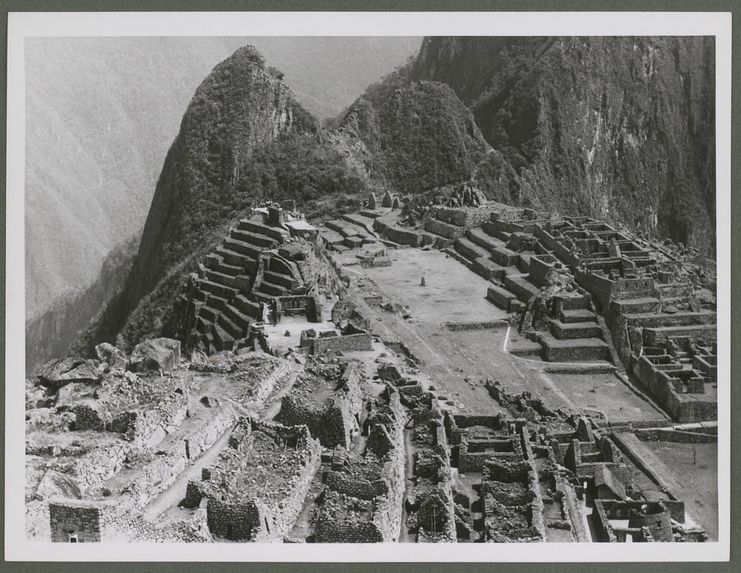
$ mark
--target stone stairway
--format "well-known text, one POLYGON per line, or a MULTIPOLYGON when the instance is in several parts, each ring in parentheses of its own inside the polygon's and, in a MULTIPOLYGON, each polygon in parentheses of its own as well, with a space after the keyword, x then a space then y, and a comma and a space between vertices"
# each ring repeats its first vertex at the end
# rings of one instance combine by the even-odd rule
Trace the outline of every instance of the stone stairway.
POLYGON ((320 229, 319 233, 324 243, 328 248, 341 252, 350 249, 377 242, 378 238, 373 228, 374 219, 365 215, 359 214, 344 214, 338 219, 327 221, 320 229))
POLYGON ((603 338, 603 334, 596 315, 590 309, 590 296, 585 293, 568 293, 568 295, 557 295, 560 308, 558 317, 550 317, 549 332, 539 332, 539 341, 543 349, 543 356, 546 361, 557 362, 572 362, 601 360, 612 361, 609 345, 603 338))
MULTIPOLYGON (((552 258, 544 248, 541 252, 528 251, 516 252, 506 246, 511 235, 501 230, 498 225, 486 221, 481 226, 468 229, 453 241, 452 254, 475 272, 491 282, 487 289, 486 298, 498 307, 509 312, 518 312, 535 296, 539 295, 541 280, 531 274, 531 262, 534 256, 540 256, 539 260, 552 258)), ((522 342, 516 353, 523 356, 538 357, 546 361, 563 362, 590 360, 610 360, 609 346, 604 340, 600 326, 595 315, 590 309, 590 295, 580 291, 558 295, 560 308, 558 315, 549 318, 548 330, 537 333, 537 341, 522 342)))
POLYGON ((247 336, 252 323, 262 321, 273 299, 291 293, 305 284, 302 275, 296 263, 279 254, 289 237, 289 231, 280 227, 267 225, 259 213, 251 219, 242 219, 217 248, 206 256, 195 277, 197 287, 191 298, 191 303, 196 319, 195 329, 201 336, 200 345, 202 350, 211 353, 218 351, 235 349, 239 341, 247 336))

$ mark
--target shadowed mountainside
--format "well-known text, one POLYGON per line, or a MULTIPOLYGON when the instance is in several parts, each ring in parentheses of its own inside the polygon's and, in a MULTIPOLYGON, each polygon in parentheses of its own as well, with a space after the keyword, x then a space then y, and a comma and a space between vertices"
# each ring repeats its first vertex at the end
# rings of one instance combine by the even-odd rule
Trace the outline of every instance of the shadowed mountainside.
POLYGON ((411 78, 446 82, 470 108, 485 138, 517 172, 518 203, 544 209, 595 216, 653 236, 663 236, 698 248, 707 254, 713 253, 715 236, 714 111, 714 39, 701 37, 545 38, 434 38, 426 39, 409 74, 411 78))

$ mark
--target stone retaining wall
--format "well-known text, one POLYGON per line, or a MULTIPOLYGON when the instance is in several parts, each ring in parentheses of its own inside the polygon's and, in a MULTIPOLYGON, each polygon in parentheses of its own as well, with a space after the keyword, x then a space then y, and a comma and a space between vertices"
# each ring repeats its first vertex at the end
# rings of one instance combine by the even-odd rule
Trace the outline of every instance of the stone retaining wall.
POLYGON ((318 355, 328 353, 362 351, 368 351, 372 350, 372 335, 369 333, 362 333, 358 334, 354 334, 331 337, 321 337, 311 340, 310 345, 312 354, 318 355))
POLYGON ((137 507, 141 507, 147 504, 161 492, 172 484, 189 463, 196 459, 209 448, 227 431, 232 427, 236 420, 236 416, 232 408, 228 405, 220 408, 214 416, 188 435, 182 439, 173 442, 163 454, 155 455, 152 460, 137 471, 130 481, 124 492, 125 497, 131 500, 132 504, 137 507))
POLYGON ((106 539, 107 533, 105 526, 105 512, 109 511, 108 505, 78 500, 68 500, 54 499, 49 502, 49 511, 51 538, 51 542, 74 543, 84 543, 99 542, 106 539))

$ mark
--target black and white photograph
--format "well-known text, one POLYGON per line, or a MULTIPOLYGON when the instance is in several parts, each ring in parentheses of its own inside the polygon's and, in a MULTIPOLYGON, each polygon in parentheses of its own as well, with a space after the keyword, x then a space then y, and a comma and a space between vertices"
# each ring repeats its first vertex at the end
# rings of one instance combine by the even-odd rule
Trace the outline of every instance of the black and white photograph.
POLYGON ((657 16, 515 13, 20 14, 9 17, 6 357, 6 558, 70 560, 352 560, 720 560, 728 558, 730 518, 730 15, 703 13, 657 16))

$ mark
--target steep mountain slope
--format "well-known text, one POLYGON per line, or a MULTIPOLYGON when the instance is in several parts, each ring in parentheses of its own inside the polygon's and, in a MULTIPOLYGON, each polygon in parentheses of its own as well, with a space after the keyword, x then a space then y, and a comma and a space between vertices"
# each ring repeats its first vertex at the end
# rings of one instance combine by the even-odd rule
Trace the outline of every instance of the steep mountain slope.
POLYGON ((322 194, 339 194, 342 190, 358 191, 362 184, 346 167, 340 156, 327 144, 316 119, 299 104, 282 79, 282 73, 266 64, 264 59, 253 47, 243 47, 218 65, 198 88, 183 118, 180 131, 167 155, 147 219, 138 253, 123 290, 111 303, 95 326, 83 338, 82 344, 121 336, 119 344, 128 347, 144 336, 159 332, 167 322, 173 296, 182 285, 185 276, 237 218, 256 202, 286 198, 310 201, 322 194))
POLYGON ((336 132, 340 146, 349 150, 355 161, 363 164, 367 172, 377 185, 390 187, 401 193, 416 193, 448 184, 468 180, 478 164, 486 159, 489 147, 476 125, 471 114, 447 85, 430 82, 409 82, 393 90, 386 90, 382 93, 370 92, 356 101, 342 119, 336 132))
POLYGON ((100 312, 116 294, 127 277, 136 254, 139 238, 135 236, 114 248, 103 261, 102 267, 97 279, 85 289, 76 295, 63 298, 43 312, 26 323, 26 370, 30 373, 37 366, 54 357, 64 356, 80 331, 86 329, 95 313, 100 312))
POLYGON ((635 38, 434 38, 426 39, 409 77, 448 83, 472 110, 484 137, 518 173, 517 194, 520 203, 546 209, 596 216, 654 236, 665 236, 711 253, 714 247, 715 186, 714 181, 714 46, 712 38, 695 37, 635 38))
POLYGON ((283 81, 281 72, 267 65, 257 50, 243 47, 213 70, 196 91, 163 167, 136 258, 122 293, 116 297, 93 327, 78 342, 76 348, 83 350, 99 340, 112 340, 128 348, 144 337, 166 332, 172 321, 172 304, 188 273, 251 205, 267 200, 294 199, 308 215, 334 209, 345 203, 357 205, 367 188, 391 187, 412 193, 468 179, 492 154, 468 110, 449 87, 439 83, 415 82, 394 90, 372 93, 352 106, 336 131, 323 130, 315 119, 299 105, 283 81))
POLYGON ((33 38, 26 43, 26 232, 27 318, 32 319, 59 298, 78 292, 96 279, 104 258, 116 244, 141 232, 166 152, 177 132, 182 115, 196 87, 212 68, 240 46, 251 42, 264 51, 269 61, 283 70, 299 101, 321 118, 339 113, 372 81, 407 59, 419 47, 420 38, 231 38, 124 37, 118 38, 33 38))
MULTIPOLYGON (((215 65, 249 40, 245 38, 122 37, 118 38, 34 38, 26 43, 27 112, 26 153, 26 260, 27 364, 31 365, 64 352, 79 329, 104 307, 111 295, 120 289, 131 262, 115 254, 117 246, 139 240, 162 164, 195 89, 215 65), (117 261, 121 264, 116 272, 110 266, 117 261)), ((332 116, 349 105, 367 84, 403 62, 418 48, 422 38, 265 37, 249 39, 285 72, 285 79, 301 102, 320 117, 332 116)), ((283 157, 269 159, 269 154, 281 154, 274 148, 251 167, 256 180, 245 184, 268 196, 275 196, 277 183, 284 185, 288 176, 306 186, 295 165, 283 157)), ((326 149, 319 153, 315 149, 310 160, 315 166, 320 160, 328 166, 314 186, 324 186, 333 177, 331 163, 321 159, 326 149)), ((317 195, 316 190, 306 190, 306 195, 317 195)))

